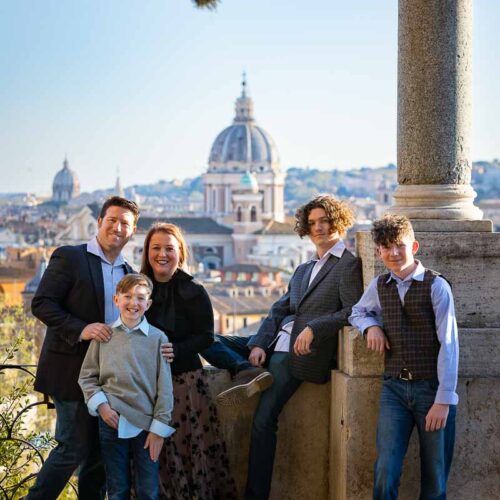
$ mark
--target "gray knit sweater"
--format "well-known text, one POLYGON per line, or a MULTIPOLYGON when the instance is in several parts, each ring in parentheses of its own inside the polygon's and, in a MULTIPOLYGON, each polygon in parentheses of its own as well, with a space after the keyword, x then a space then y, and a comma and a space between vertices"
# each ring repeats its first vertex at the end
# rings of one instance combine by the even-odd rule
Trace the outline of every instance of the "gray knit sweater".
POLYGON ((172 377, 169 364, 161 357, 160 345, 169 341, 164 333, 150 324, 147 336, 140 329, 128 333, 121 327, 112 327, 112 339, 108 342, 91 342, 81 369, 79 381, 86 403, 95 394, 100 391, 104 392, 112 408, 134 425, 144 430, 149 430, 153 419, 165 424, 169 423, 173 406, 172 377))

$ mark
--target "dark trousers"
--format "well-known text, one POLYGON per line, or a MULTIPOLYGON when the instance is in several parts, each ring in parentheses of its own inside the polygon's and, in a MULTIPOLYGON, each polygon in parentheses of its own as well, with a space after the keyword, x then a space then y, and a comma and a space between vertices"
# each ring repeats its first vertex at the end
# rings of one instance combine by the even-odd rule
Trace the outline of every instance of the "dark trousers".
POLYGON ((209 347, 200 353, 203 358, 216 368, 227 369, 233 375, 243 370, 252 366, 247 359, 250 352, 247 346, 250 337, 244 337, 216 335, 214 343, 209 347))
POLYGON ((153 462, 150 457, 149 450, 144 448, 148 433, 144 431, 134 438, 124 439, 118 437, 118 431, 108 425, 99 417, 99 433, 103 451, 102 455, 105 465, 107 482, 108 500, 129 500, 131 488, 130 459, 133 458, 135 477, 135 497, 139 500, 157 500, 159 496, 159 462, 153 462))
POLYGON ((245 494, 245 500, 265 500, 269 498, 277 439, 278 418, 284 406, 298 388, 302 382, 291 375, 289 364, 289 354, 284 352, 275 352, 270 355, 268 369, 274 377, 273 385, 262 394, 254 416, 252 429, 247 482, 245 494))
POLYGON ((55 438, 58 444, 50 453, 38 474, 35 485, 31 489, 27 498, 31 500, 56 500, 74 472, 79 466, 78 483, 79 500, 101 500, 105 498, 105 474, 100 455, 97 418, 89 416, 87 407, 83 401, 62 401, 53 398, 56 410, 56 423, 55 438))
POLYGON ((405 381, 385 376, 380 399, 380 409, 377 430, 377 460, 375 466, 373 499, 378 500, 397 500, 398 491, 403 462, 413 428, 416 427, 419 435, 421 470, 420 500, 446 500, 446 484, 452 461, 455 437, 455 423, 456 405, 450 405, 446 426, 438 431, 425 431, 425 418, 434 401, 438 385, 438 380, 405 381))

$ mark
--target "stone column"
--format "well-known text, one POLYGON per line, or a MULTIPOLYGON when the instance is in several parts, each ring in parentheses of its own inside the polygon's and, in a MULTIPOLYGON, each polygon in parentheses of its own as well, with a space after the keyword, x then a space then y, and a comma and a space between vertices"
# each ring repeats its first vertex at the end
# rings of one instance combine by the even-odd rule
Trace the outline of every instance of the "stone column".
POLYGON ((476 195, 470 184, 472 163, 470 157, 472 54, 472 0, 399 0, 398 77, 398 185, 394 194, 395 203, 390 211, 406 215, 412 219, 482 220, 482 212, 472 203, 476 195))

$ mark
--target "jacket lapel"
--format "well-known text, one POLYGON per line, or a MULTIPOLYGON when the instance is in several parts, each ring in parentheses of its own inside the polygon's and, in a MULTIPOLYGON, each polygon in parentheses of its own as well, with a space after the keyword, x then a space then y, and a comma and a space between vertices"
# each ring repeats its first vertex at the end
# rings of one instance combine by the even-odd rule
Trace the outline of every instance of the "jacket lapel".
POLYGON ((306 269, 302 278, 300 290, 300 298, 301 300, 307 290, 311 274, 313 269, 316 262, 312 260, 308 265, 306 269))
MULTIPOLYGON (((315 277, 311 284, 302 296, 299 305, 312 291, 325 277, 335 265, 339 260, 339 258, 334 256, 335 255, 330 255, 328 259, 315 277)), ((312 267, 311 270, 312 272, 312 267)), ((310 277, 310 272, 309 275, 310 277)))
POLYGON ((91 278, 95 289, 96 294, 96 298, 99 309, 100 315, 102 322, 104 322, 105 315, 104 310, 104 303, 105 299, 104 290, 104 283, 103 279, 101 262, 99 257, 86 251, 85 251, 89 265, 91 278))

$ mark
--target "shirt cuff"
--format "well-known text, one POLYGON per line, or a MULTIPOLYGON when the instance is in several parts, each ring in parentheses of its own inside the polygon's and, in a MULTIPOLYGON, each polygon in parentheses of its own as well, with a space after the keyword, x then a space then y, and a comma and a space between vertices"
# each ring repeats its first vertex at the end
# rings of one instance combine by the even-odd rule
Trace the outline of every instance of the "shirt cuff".
POLYGON ((453 405, 457 405, 458 403, 459 398, 456 392, 455 391, 451 391, 441 390, 438 388, 435 399, 435 403, 442 404, 453 405))
POLYGON ((97 410, 100 404, 108 403, 108 399, 103 391, 98 391, 88 400, 87 404, 89 411, 90 415, 94 416, 98 416, 99 415, 97 410))
POLYGON ((172 435, 175 431, 175 429, 166 424, 163 423, 155 419, 153 419, 149 429, 149 432, 151 432, 161 437, 166 438, 172 435))

